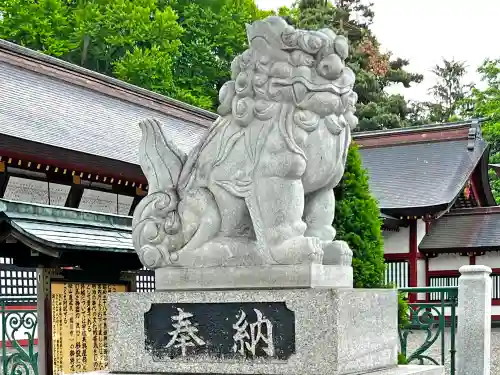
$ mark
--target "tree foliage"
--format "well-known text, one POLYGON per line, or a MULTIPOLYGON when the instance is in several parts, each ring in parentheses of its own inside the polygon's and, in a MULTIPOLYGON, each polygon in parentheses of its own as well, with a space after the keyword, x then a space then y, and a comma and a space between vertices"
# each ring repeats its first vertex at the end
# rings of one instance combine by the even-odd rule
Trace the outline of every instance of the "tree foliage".
MULTIPOLYGON (((471 97, 468 102, 474 106, 474 113, 476 117, 483 117, 487 119, 482 128, 485 139, 490 143, 490 163, 495 164, 500 164, 500 58, 496 59, 488 59, 480 66, 478 70, 485 85, 484 89, 473 88, 471 97)), ((500 180, 492 169, 490 172, 490 183, 494 197, 499 204, 500 202, 500 180)))
POLYGON ((46 0, 6 0, 1 2, 0 9, 3 14, 3 19, 0 23, 0 37, 35 50, 55 56, 103 74, 109 75, 167 95, 176 95, 172 74, 172 65, 180 44, 179 39, 183 32, 177 21, 177 14, 169 7, 159 8, 155 0, 98 0, 78 1, 46 0))
POLYGON ((467 68, 464 62, 452 60, 443 59, 442 65, 437 65, 431 70, 437 79, 437 83, 430 88, 430 94, 434 97, 434 102, 426 103, 429 111, 429 122, 444 122, 456 120, 461 112, 461 107, 473 86, 463 82, 467 72, 467 68))
POLYGON ((335 211, 335 219, 333 225, 337 231, 337 239, 346 241, 353 251, 354 282, 356 287, 365 288, 381 287, 384 282, 384 275, 385 269, 381 228, 380 212, 376 201, 369 191, 368 177, 366 171, 362 168, 361 159, 356 145, 350 146, 345 173, 340 183, 335 189, 336 204, 335 211))
POLYGON ((356 74, 355 90, 359 98, 357 107, 359 122, 358 130, 374 130, 409 126, 411 109, 401 95, 389 95, 384 90, 391 85, 400 84, 407 88, 413 83, 417 83, 424 79, 422 75, 409 73, 404 69, 410 62, 400 58, 392 59, 391 54, 382 52, 378 41, 370 29, 374 15, 371 5, 361 0, 339 0, 334 4, 326 0, 300 0, 294 8, 290 9, 283 8, 279 10, 280 15, 288 15, 288 19, 300 28, 310 29, 331 28, 339 34, 345 35, 349 39, 350 47, 350 56, 347 64, 356 74))
POLYGON ((4 0, 0 4, 3 19, 0 23, 0 37, 13 42, 85 67, 100 73, 106 74, 171 97, 211 110, 216 108, 218 88, 228 79, 232 59, 246 48, 245 24, 270 14, 258 9, 253 0, 202 0, 194 2, 183 0, 44 0, 4 0))
MULTIPOLYGON (((216 110, 219 87, 229 79, 231 60, 246 48, 245 24, 264 17, 272 12, 261 11, 252 0, 134 0, 3 0, 0 5, 4 20, 0 23, 0 37, 102 73, 210 110, 216 110)), ((308 28, 330 27, 348 36, 351 44, 351 57, 349 65, 357 75, 356 90, 359 96, 358 113, 360 120, 359 130, 366 130, 408 126, 409 109, 402 96, 388 95, 383 90, 391 84, 400 83, 408 87, 412 82, 418 82, 422 77, 404 71, 408 62, 401 59, 390 59, 390 55, 382 53, 376 39, 369 28, 373 18, 371 7, 360 0, 338 0, 336 6, 325 0, 302 0, 293 9, 281 8, 278 13, 299 27, 308 28)))
POLYGON ((207 109, 216 110, 218 103, 218 91, 225 82, 230 79, 230 65, 235 56, 243 52, 247 47, 245 24, 264 17, 270 13, 259 10, 255 4, 254 0, 209 0, 192 2, 184 1, 173 2, 172 6, 179 16, 179 23, 185 31, 181 38, 180 52, 174 63, 174 79, 177 87, 181 88, 202 101, 201 106, 207 109))

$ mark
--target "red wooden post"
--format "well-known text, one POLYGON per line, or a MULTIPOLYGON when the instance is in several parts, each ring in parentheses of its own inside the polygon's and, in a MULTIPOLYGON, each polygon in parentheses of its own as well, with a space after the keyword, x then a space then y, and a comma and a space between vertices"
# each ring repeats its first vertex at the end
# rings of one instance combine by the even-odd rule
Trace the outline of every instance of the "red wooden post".
MULTIPOLYGON (((411 219, 409 225, 409 287, 418 287, 418 270, 417 265, 418 254, 417 231, 417 219, 411 219)), ((409 298, 410 302, 415 302, 417 295, 410 294, 409 298)))

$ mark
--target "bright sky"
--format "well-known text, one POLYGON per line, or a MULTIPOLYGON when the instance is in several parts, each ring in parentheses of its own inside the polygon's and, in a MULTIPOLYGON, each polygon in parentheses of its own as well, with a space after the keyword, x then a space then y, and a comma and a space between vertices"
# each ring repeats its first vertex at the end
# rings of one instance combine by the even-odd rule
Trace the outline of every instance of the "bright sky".
MULTIPOLYGON (((410 60, 409 70, 424 74, 424 82, 409 89, 405 89, 401 86, 392 88, 390 92, 401 92, 407 99, 424 100, 428 98, 427 91, 435 82, 433 74, 428 71, 443 58, 465 61, 469 68, 468 81, 478 82, 479 76, 474 72, 486 57, 495 58, 500 57, 500 30, 498 26, 500 11, 500 0, 371 0, 374 4, 375 17, 372 29, 385 50, 391 51, 393 55, 410 60)), ((255 0, 261 9, 276 9, 283 5, 290 6, 294 0, 255 0)))

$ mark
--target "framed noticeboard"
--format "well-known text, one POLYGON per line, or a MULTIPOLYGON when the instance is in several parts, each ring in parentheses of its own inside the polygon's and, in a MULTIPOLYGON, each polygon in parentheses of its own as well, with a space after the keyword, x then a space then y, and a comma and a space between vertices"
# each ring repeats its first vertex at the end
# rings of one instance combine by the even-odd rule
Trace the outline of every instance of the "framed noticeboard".
POLYGON ((77 282, 52 281, 50 285, 51 308, 51 326, 52 336, 51 340, 52 354, 52 374, 59 375, 104 370, 107 366, 108 359, 107 348, 107 295, 111 292, 124 292, 128 290, 127 285, 121 284, 87 283, 77 282))

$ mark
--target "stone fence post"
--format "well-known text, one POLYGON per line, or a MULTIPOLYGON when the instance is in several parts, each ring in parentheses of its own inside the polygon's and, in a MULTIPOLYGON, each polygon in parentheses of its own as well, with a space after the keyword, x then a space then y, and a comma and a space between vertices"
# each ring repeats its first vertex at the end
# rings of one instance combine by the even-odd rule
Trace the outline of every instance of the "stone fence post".
POLYGON ((490 275, 492 271, 489 267, 481 265, 468 265, 460 267, 459 271, 461 275, 459 279, 458 302, 458 318, 457 341, 456 345, 457 349, 457 375, 490 375, 491 329, 491 313, 492 281, 490 275))

